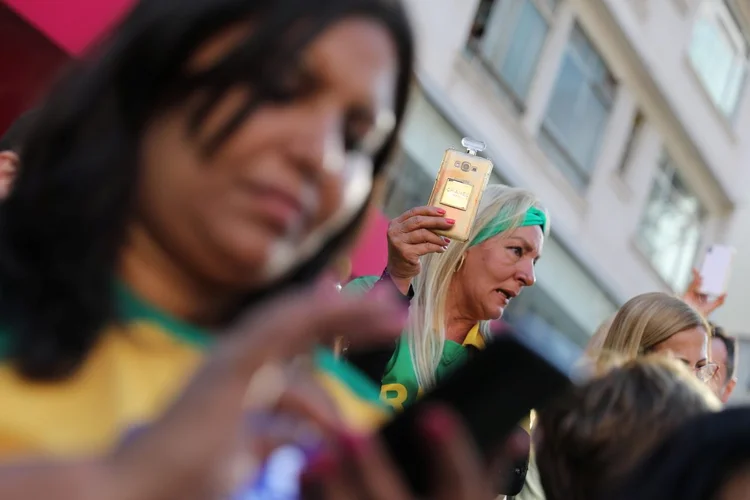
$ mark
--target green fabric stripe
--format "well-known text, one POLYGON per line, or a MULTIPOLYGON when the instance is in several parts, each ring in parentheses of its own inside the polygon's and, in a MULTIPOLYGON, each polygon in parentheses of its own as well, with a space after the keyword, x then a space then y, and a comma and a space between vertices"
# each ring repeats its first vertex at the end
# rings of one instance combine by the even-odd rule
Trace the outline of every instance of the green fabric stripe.
POLYGON ((7 359, 10 354, 11 338, 9 333, 5 328, 0 331, 0 361, 7 359))
MULTIPOLYGON (((201 329, 172 317, 155 308, 138 297, 122 283, 118 287, 118 297, 125 317, 130 320, 138 319, 152 321, 162 327, 166 332, 170 332, 189 343, 203 348, 212 345, 215 340, 213 336, 201 329)), ((350 366, 337 360, 331 351, 323 347, 317 347, 314 352, 314 359, 317 367, 342 381, 359 398, 386 408, 380 401, 379 387, 369 381, 362 373, 350 366)))
POLYGON ((116 292, 119 311, 123 319, 130 321, 139 320, 145 320, 153 322, 160 326, 165 332, 171 334, 188 343, 201 348, 208 347, 214 343, 214 337, 204 330, 169 315, 149 304, 139 297, 123 283, 118 282, 116 292))
POLYGON ((364 295, 372 289, 379 280, 380 276, 362 276, 352 280, 343 287, 342 292, 346 295, 356 297, 364 295))
MULTIPOLYGON (((498 215, 485 226, 475 237, 471 242, 469 246, 475 246, 505 231, 509 226, 509 218, 506 212, 501 211, 498 215)), ((545 213, 541 210, 535 207, 530 207, 526 213, 519 227, 532 226, 541 226, 543 233, 546 228, 547 220, 545 213)))
POLYGON ((319 369, 332 375, 341 381, 352 390, 355 395, 364 400, 383 408, 389 408, 380 400, 380 387, 373 383, 363 374, 358 370, 343 362, 336 359, 334 355, 330 350, 323 347, 317 347, 314 353, 315 364, 319 369))
MULTIPOLYGON (((136 321, 140 320, 152 322, 159 326, 163 331, 199 348, 208 348, 215 342, 215 338, 206 331, 171 316, 149 304, 139 297, 122 282, 118 282, 116 289, 116 296, 122 320, 131 321, 136 321)), ((322 347, 317 347, 314 352, 314 360, 317 367, 343 382, 356 396, 388 411, 389 407, 380 400, 380 388, 356 369, 336 359, 334 355, 329 349, 322 347)), ((11 334, 7 331, 0 328, 0 360, 8 356, 11 342, 11 334)))

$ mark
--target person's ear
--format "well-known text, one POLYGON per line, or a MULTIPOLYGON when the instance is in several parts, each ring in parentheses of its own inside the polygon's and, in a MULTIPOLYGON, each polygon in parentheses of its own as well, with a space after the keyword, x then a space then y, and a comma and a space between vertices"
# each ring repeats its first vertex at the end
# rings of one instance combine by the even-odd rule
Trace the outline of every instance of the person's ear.
POLYGON ((728 381, 722 395, 722 403, 726 404, 730 398, 736 386, 737 379, 738 378, 734 377, 728 381))
POLYGON ((20 164, 20 158, 15 152, 7 150, 5 151, 0 151, 0 200, 5 199, 9 194, 18 171, 20 164))

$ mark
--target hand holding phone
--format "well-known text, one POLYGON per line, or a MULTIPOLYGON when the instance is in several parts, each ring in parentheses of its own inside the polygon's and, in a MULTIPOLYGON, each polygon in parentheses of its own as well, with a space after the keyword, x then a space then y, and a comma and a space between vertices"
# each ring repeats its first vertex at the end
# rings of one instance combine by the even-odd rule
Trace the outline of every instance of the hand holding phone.
POLYGON ((718 297, 725 293, 728 284, 734 252, 734 248, 723 245, 712 245, 707 250, 700 271, 700 279, 701 283, 699 289, 700 293, 712 297, 718 297))

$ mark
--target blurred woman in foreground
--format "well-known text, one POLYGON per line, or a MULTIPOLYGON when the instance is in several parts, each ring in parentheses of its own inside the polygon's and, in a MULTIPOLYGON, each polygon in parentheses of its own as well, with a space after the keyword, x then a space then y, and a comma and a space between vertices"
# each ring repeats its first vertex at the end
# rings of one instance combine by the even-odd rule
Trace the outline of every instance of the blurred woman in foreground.
MULTIPOLYGON (((385 417, 376 392, 334 361, 329 351, 315 352, 319 384, 309 383, 301 390, 285 376, 289 359, 356 327, 360 339, 390 339, 404 326, 400 305, 385 297, 378 301, 344 300, 334 290, 298 291, 268 302, 271 297, 312 282, 352 239, 381 174, 404 110, 414 57, 410 30, 399 3, 386 0, 255 1, 251 0, 150 0, 139 3, 97 56, 72 70, 44 104, 22 151, 24 169, 0 217, 0 309, 3 363, 0 373, 0 455, 10 466, 0 468, 0 498, 170 499, 223 497, 253 472, 260 456, 256 422, 246 412, 274 413, 285 406, 318 423, 323 430, 344 429, 326 463, 345 461, 359 475, 339 489, 341 469, 324 468, 316 458, 306 480, 321 485, 329 498, 405 498, 409 496, 379 448, 354 440, 345 429, 366 430, 385 417), (64 461, 21 467, 11 464, 42 459, 64 461), (146 427, 123 440, 133 427, 146 427)), ((425 432, 435 436, 436 488, 455 498, 482 497, 481 475, 472 470, 473 457, 450 414, 440 409, 426 415, 425 432)))

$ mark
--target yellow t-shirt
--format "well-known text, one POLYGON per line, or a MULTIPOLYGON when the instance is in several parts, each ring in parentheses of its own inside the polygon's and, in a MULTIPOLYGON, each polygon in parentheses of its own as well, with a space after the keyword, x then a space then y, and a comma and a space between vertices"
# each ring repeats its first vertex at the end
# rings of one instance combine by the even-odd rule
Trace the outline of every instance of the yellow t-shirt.
MULTIPOLYGON (((114 446, 130 431, 147 424, 159 416, 184 388, 203 359, 214 339, 205 331, 171 317, 139 299, 129 291, 121 287, 117 293, 122 321, 107 328, 85 362, 73 376, 57 382, 34 382, 21 378, 8 362, 0 362, 0 460, 42 456, 55 457, 94 454, 105 452, 114 446)), ((333 399, 346 423, 358 430, 370 429, 384 421, 390 412, 379 400, 379 388, 350 366, 337 362, 329 351, 321 348, 315 352, 318 379, 333 399)))

